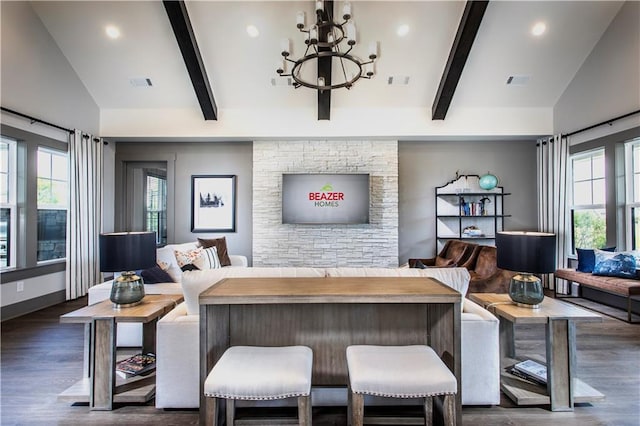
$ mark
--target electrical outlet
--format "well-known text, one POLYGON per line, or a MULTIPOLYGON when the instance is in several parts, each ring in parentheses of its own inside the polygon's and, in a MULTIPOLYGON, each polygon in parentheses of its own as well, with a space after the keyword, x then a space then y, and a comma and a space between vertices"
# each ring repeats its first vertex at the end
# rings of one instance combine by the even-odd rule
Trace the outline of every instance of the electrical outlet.
POLYGON ((17 292, 23 292, 24 290, 24 281, 18 281, 17 284, 17 292))

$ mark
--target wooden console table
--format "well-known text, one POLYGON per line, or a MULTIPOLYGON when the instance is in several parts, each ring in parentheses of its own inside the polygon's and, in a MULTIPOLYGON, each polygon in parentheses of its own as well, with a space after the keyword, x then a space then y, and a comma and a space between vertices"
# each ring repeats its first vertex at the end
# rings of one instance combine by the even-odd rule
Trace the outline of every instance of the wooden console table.
POLYGON ((310 347, 314 354, 312 384, 317 385, 348 386, 345 348, 353 344, 406 345, 413 344, 427 344, 436 351, 458 379, 458 392, 456 398, 457 424, 461 423, 461 294, 432 278, 387 277, 383 278, 363 277, 345 278, 231 278, 222 280, 200 294, 200 396, 200 423, 204 425, 208 417, 203 390, 204 381, 213 366, 228 347, 240 345, 272 346, 305 345, 310 347))
POLYGON ((115 366, 116 362, 116 352, 117 322, 135 322, 143 324, 143 353, 156 353, 156 324, 158 319, 171 310, 183 299, 181 295, 146 295, 140 305, 116 309, 109 299, 60 316, 60 323, 86 323, 85 330, 90 366, 84 378, 61 394, 58 398, 75 402, 89 402, 91 410, 112 410, 114 402, 131 403, 145 403, 155 395, 154 375, 119 380, 116 384, 115 366))
POLYGON ((545 297, 539 309, 519 307, 512 302, 508 294, 482 293, 469 294, 470 299, 484 307, 500 318, 500 346, 502 365, 501 390, 518 405, 541 405, 550 404, 552 411, 573 411, 574 403, 592 402, 605 399, 604 395, 575 377, 575 322, 580 321, 602 322, 602 318, 597 314, 551 298, 545 297), (505 368, 519 362, 515 359, 514 324, 544 324, 546 328, 546 345, 547 387, 540 386, 518 378, 506 372, 505 368))

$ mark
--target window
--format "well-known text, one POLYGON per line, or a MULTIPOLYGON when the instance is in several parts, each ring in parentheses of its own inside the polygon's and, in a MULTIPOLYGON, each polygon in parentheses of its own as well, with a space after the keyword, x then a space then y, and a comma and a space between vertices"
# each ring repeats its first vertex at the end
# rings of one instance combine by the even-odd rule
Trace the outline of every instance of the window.
POLYGON ((15 266, 16 238, 16 217, 17 213, 16 202, 16 141, 12 139, 2 136, 0 139, 0 268, 12 267, 15 266))
POLYGON ((160 246, 166 245, 167 241, 166 222, 166 177, 163 170, 155 170, 145 169, 146 175, 146 181, 145 220, 145 231, 156 231, 156 244, 160 246))
POLYGON ((38 208, 37 231, 38 248, 37 253, 37 261, 43 261, 64 258, 66 257, 66 229, 68 182, 68 162, 66 153, 44 148, 38 148, 37 165, 37 203, 38 208))
POLYGON ((599 150, 571 156, 572 180, 572 249, 574 253, 576 248, 603 248, 606 244, 606 218, 605 205, 606 201, 605 184, 605 163, 604 150, 599 150))

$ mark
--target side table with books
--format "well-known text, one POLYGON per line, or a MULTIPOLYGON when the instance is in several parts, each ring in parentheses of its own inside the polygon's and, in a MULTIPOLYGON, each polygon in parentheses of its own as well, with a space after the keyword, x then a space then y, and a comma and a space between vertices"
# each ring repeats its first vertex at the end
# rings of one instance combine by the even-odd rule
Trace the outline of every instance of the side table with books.
POLYGON ((500 321, 500 349, 502 360, 501 390, 518 405, 544 405, 549 404, 552 411, 573 411, 574 403, 592 402, 605 399, 604 395, 584 382, 575 377, 576 364, 575 323, 579 321, 602 322, 602 317, 589 311, 546 296, 538 309, 516 306, 511 300, 508 294, 484 293, 472 293, 469 298, 497 316, 500 321), (516 358, 514 328, 516 324, 540 324, 546 326, 546 359, 516 358))
POLYGON ((89 375, 59 395, 59 399, 77 402, 89 402, 91 410, 112 410, 114 403, 145 403, 155 396, 155 348, 156 324, 158 319, 170 311, 183 299, 181 295, 146 295, 140 305, 116 309, 109 299, 60 316, 61 323, 84 323, 90 335, 88 340, 90 347, 86 349, 90 359, 89 375), (117 322, 137 322, 143 324, 143 346, 137 354, 130 353, 125 355, 118 354, 116 346, 117 322), (121 372, 115 368, 127 369, 124 362, 126 359, 130 370, 121 372), (135 363, 139 367, 138 371, 134 371, 135 363), (124 374, 124 378, 119 373, 124 374))

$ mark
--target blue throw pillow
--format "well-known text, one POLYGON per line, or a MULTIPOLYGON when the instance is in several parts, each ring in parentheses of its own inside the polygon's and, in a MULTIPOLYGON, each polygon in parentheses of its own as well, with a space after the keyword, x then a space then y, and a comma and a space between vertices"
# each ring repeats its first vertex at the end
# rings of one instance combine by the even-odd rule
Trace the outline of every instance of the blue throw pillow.
POLYGON ((165 283, 174 282, 170 275, 162 269, 157 265, 148 269, 142 270, 139 275, 143 278, 145 284, 165 283))
MULTIPOLYGON (((594 249, 584 249, 576 248, 577 255, 578 259, 578 265, 576 270, 582 272, 592 273, 594 268, 595 262, 595 258, 594 249)), ((601 248, 602 251, 614 252, 616 247, 601 248)))
POLYGON ((610 252, 598 250, 595 250, 595 263, 593 271, 594 275, 608 276, 633 279, 636 278, 636 259, 633 253, 627 252, 610 252))

